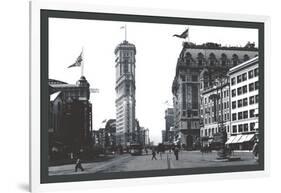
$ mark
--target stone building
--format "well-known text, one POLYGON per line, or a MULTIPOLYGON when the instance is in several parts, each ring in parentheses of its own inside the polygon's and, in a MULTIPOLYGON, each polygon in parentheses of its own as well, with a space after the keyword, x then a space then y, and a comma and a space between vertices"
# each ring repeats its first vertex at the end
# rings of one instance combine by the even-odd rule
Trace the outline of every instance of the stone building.
POLYGON ((58 154, 60 151, 61 155, 63 154, 76 153, 90 146, 91 142, 92 124, 92 105, 89 100, 90 96, 89 83, 83 75, 75 84, 68 84, 64 82, 56 80, 50 79, 49 82, 49 91, 50 95, 49 112, 49 146, 51 157, 54 153, 58 154))
POLYGON ((136 49, 134 45, 125 40, 117 46, 114 53, 116 57, 115 63, 116 75, 116 88, 115 86, 116 94, 116 102, 115 100, 116 108, 116 142, 118 145, 127 146, 137 141, 137 137, 135 121, 135 107, 136 103, 135 98, 135 89, 136 91, 135 82, 135 61, 136 49))
POLYGON ((226 74, 230 68, 236 66, 244 61, 254 57, 258 54, 258 49, 254 47, 254 44, 248 44, 243 47, 234 47, 224 46, 214 43, 206 43, 201 45, 197 45, 190 42, 184 42, 177 62, 174 80, 172 86, 173 100, 175 115, 175 129, 177 133, 176 137, 182 145, 189 149, 193 147, 195 143, 199 140, 200 132, 200 75, 203 69, 207 69, 209 73, 204 77, 204 86, 211 88, 216 78, 226 74))

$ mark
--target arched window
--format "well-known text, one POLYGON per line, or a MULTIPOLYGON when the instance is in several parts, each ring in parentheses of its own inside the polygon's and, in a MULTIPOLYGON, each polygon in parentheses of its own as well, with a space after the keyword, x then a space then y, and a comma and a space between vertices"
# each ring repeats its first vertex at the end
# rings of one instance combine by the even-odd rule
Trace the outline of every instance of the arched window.
POLYGON ((237 54, 233 54, 232 57, 232 62, 233 66, 237 66, 239 62, 239 59, 237 54))
POLYGON ((201 52, 199 54, 198 52, 197 61, 198 59, 198 64, 199 66, 203 66, 204 56, 201 52))
POLYGON ((244 62, 248 60, 249 60, 249 56, 246 54, 245 54, 243 59, 244 61, 244 62))
POLYGON ((216 57, 214 53, 211 53, 209 56, 209 60, 210 66, 214 66, 216 63, 216 57))
POLYGON ((226 66, 227 64, 227 57, 225 53, 224 52, 221 56, 221 62, 222 66, 226 66))

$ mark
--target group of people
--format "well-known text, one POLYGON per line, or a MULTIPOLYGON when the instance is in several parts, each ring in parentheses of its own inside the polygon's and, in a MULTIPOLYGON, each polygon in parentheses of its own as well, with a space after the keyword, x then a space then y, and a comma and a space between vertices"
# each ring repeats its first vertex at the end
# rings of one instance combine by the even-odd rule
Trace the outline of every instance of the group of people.
MULTIPOLYGON (((179 160, 179 149, 180 148, 176 147, 174 148, 173 149, 173 150, 176 160, 179 160)), ((152 149, 152 156, 151 160, 157 160, 156 155, 156 153, 155 149, 152 149)), ((159 153, 160 155, 161 160, 162 158, 162 152, 160 151, 156 152, 159 153)))

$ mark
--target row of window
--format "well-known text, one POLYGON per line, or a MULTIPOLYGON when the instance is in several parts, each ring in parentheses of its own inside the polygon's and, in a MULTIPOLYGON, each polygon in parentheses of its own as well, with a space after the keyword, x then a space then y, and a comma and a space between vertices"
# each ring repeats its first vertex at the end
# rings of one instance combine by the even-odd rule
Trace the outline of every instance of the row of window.
POLYGON ((240 120, 245 119, 256 117, 258 115, 255 115, 255 109, 250 109, 252 110, 247 111, 249 110, 239 112, 237 113, 232 113, 232 121, 240 120))
POLYGON ((259 74, 259 70, 257 67, 256 69, 248 71, 248 73, 246 72, 242 74, 235 77, 231 78, 231 85, 235 85, 237 82, 237 84, 241 82, 246 81, 248 79, 252 79, 250 78, 257 77, 259 74))
MULTIPOLYGON (((204 122, 206 123, 204 124, 209 124, 217 122, 217 120, 215 116, 215 115, 211 116, 207 117, 209 118, 205 118, 204 122)), ((231 118, 230 117, 229 113, 224 113, 223 116, 223 121, 227 121, 231 118)), ((221 120, 221 115, 219 115, 218 118, 218 120, 221 120)))
MULTIPOLYGON (((219 97, 221 97, 225 98, 229 96, 229 90, 226 90, 221 93, 220 92, 218 93, 219 97)), ((207 104, 207 102, 210 103, 212 99, 210 97, 209 95, 209 97, 205 97, 204 103, 207 104)))
POLYGON ((232 126, 232 132, 235 133, 240 132, 238 133, 245 132, 254 131, 255 129, 255 123, 253 122, 249 124, 248 123, 235 125, 232 126), (250 125, 250 129, 249 127, 250 125))
MULTIPOLYGON (((204 129, 204 136, 212 136, 216 133, 218 132, 218 128, 217 127, 215 128, 204 129)), ((227 127, 227 132, 229 132, 229 127, 227 124, 226 129, 227 127)), ((201 135, 203 135, 203 129, 201 132, 201 135)))
MULTIPOLYGON (((241 99, 237 101, 233 101, 232 104, 232 109, 235 109, 237 106, 238 108, 248 106, 248 99, 247 97, 242 99, 241 99)), ((249 105, 251 105, 257 103, 258 103, 259 99, 259 95, 254 95, 256 96, 250 96, 249 99, 249 105)))
POLYGON ((235 97, 237 94, 237 96, 247 93, 248 91, 250 92, 256 90, 260 89, 259 88, 259 82, 257 81, 253 83, 248 84, 250 85, 245 85, 241 87, 239 87, 236 89, 232 89, 232 97, 235 97))
MULTIPOLYGON (((191 81, 193 82, 197 82, 198 80, 198 76, 196 75, 191 75, 191 81)), ((183 82, 186 81, 186 76, 184 75, 179 76, 181 77, 181 79, 183 82)))

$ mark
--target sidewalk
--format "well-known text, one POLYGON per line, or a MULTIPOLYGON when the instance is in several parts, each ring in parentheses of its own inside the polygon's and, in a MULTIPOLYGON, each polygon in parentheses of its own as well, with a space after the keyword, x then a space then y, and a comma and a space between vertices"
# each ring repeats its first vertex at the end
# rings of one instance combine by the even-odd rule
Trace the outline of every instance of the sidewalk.
POLYGON ((116 164, 120 164, 126 160, 131 158, 131 155, 127 154, 122 154, 124 155, 118 155, 113 159, 105 161, 88 163, 82 163, 82 167, 84 168, 84 171, 78 170, 79 171, 75 172, 75 164, 69 164, 58 166, 51 166, 48 168, 49 172, 49 175, 69 175, 76 174, 95 173, 104 170, 111 167, 116 164))

